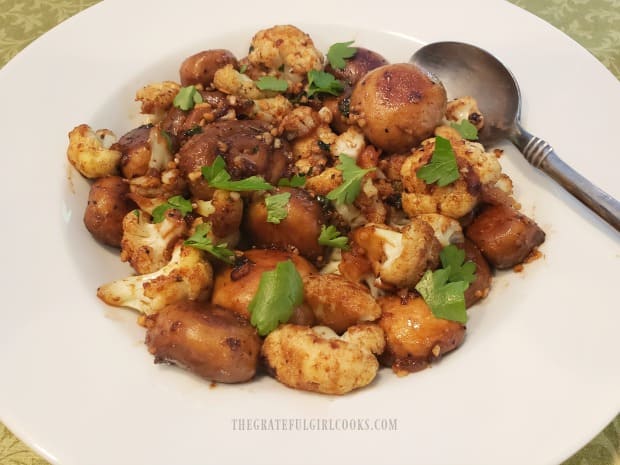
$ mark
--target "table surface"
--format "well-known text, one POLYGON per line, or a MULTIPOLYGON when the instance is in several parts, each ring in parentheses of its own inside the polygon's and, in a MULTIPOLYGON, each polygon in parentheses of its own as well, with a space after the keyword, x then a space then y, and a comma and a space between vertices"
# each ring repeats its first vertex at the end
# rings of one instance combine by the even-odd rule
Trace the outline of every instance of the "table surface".
MULTIPOLYGON (((567 34, 596 56, 616 77, 620 79, 620 0, 510 0, 515 4, 539 16, 567 34)), ((57 24, 84 9, 96 3, 99 0, 50 0, 42 1, 0 0, 0 68, 33 40, 57 24)), ((602 432, 573 456, 565 461, 562 465, 620 465, 620 415, 618 415, 602 432)), ((36 455, 0 422, 0 465, 47 465, 46 461, 36 455)))

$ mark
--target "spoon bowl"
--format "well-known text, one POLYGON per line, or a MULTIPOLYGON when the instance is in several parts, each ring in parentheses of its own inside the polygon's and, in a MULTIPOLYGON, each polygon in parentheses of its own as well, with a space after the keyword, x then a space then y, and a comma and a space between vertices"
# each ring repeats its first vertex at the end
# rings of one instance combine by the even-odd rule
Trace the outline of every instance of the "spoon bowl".
POLYGON ((484 118, 485 124, 479 135, 480 142, 488 146, 502 140, 510 140, 526 158, 528 162, 546 173, 618 231, 620 231, 620 203, 611 196, 594 185, 561 160, 550 145, 542 139, 531 134, 522 127, 520 122, 521 104, 521 94, 515 77, 495 56, 476 46, 460 42, 437 42, 426 45, 415 52, 409 61, 435 75, 444 84, 449 99, 466 96, 474 97, 484 118))

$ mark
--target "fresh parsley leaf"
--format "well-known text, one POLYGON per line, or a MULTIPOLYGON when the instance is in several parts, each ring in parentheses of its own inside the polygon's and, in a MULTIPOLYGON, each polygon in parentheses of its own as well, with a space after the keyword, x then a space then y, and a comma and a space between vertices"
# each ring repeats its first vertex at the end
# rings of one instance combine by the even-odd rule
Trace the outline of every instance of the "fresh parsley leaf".
POLYGON ((267 210, 267 222, 271 223, 278 224, 288 216, 288 203, 291 196, 291 192, 284 192, 279 194, 267 195, 264 200, 267 210))
POLYGON ((357 52, 357 47, 349 47, 355 41, 348 41, 350 42, 336 43, 330 46, 327 55, 328 60, 332 67, 336 69, 343 69, 346 65, 345 59, 352 58, 357 52))
POLYGON ((439 318, 455 321, 465 324, 467 320, 464 292, 470 284, 464 281, 450 282, 448 281, 451 271, 449 266, 447 269, 440 269, 435 271, 427 270, 415 288, 422 296, 434 315, 439 318))
POLYGON ((443 268, 434 271, 428 270, 415 287, 436 317, 459 322, 464 324, 467 320, 464 292, 476 278, 475 274, 476 266, 474 262, 470 261, 465 262, 466 253, 452 244, 443 248, 440 254, 441 263, 443 268))
POLYGON ((211 225, 207 223, 204 223, 197 226, 193 235, 183 242, 184 244, 207 252, 220 260, 233 265, 235 255, 233 251, 227 248, 227 243, 214 244, 208 236, 211 230, 211 225))
POLYGON ((450 126, 458 131, 461 136, 465 139, 470 140, 478 140, 478 132, 476 127, 466 119, 463 119, 460 123, 450 122, 450 126))
POLYGON ((469 284, 473 283, 476 278, 475 274, 476 268, 476 264, 472 261, 465 262, 465 251, 452 244, 450 244, 442 249, 440 253, 440 259, 444 269, 450 269, 450 274, 448 278, 449 282, 463 281, 469 284))
POLYGON ((251 316, 250 323, 257 328, 259 335, 264 336, 271 332, 281 323, 287 322, 293 313, 294 309, 303 302, 303 280, 290 259, 276 265, 275 270, 262 273, 257 292, 248 307, 251 316))
POLYGON ((344 84, 340 81, 336 79, 334 75, 323 71, 312 70, 307 73, 308 81, 307 97, 311 97, 316 93, 327 93, 338 96, 344 89, 344 84))
POLYGON ((195 86, 191 85, 189 86, 181 88, 175 97, 173 101, 173 105, 178 108, 185 111, 190 110, 197 104, 203 102, 202 96, 195 86))
POLYGON ((317 242, 321 245, 337 248, 344 249, 348 249, 348 237, 342 236, 335 226, 331 225, 327 227, 324 225, 322 225, 320 235, 317 242))
POLYGON ((163 221, 165 217, 166 212, 171 209, 175 209, 181 212, 182 215, 184 216, 192 211, 192 205, 191 201, 186 199, 182 196, 178 195, 169 198, 166 202, 159 205, 153 209, 152 213, 152 217, 153 223, 159 223, 163 221))
POLYGON ((289 179, 285 178, 281 178, 278 182, 278 186, 285 187, 302 187, 305 185, 306 181, 306 176, 296 174, 291 178, 289 179))
POLYGON ((242 64, 239 69, 239 73, 243 74, 247 71, 248 65, 246 64, 242 64))
POLYGON ((267 190, 274 188, 271 184, 267 182, 260 176, 252 176, 241 180, 233 181, 230 175, 226 170, 226 163, 222 157, 218 155, 212 164, 201 168, 203 178, 208 182, 209 186, 213 188, 231 191, 244 191, 267 190))
POLYGON ((286 80, 277 78, 273 76, 262 76, 255 82, 257 87, 261 90, 273 91, 280 92, 285 92, 288 88, 288 84, 286 80))
POLYGON ((339 155, 340 164, 334 167, 342 172, 343 180, 342 184, 328 193, 327 198, 339 204, 349 204, 353 203, 359 194, 361 187, 361 182, 365 174, 375 170, 376 168, 363 169, 357 166, 355 159, 344 154, 339 155))
POLYGON ((428 184, 436 183, 440 187, 445 186, 457 180, 460 176, 455 154, 449 140, 436 135, 435 142, 435 148, 433 154, 429 163, 417 170, 417 177, 423 180, 428 184))

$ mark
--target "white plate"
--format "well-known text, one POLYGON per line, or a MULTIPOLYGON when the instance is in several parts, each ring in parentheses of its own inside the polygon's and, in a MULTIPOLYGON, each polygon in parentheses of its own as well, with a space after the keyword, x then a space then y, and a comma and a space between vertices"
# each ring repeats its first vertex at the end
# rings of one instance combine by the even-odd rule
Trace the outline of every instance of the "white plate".
POLYGON ((308 31, 323 50, 332 42, 353 39, 386 55, 391 61, 406 61, 420 42, 453 39, 475 43, 497 54, 519 78, 524 98, 524 126, 549 140, 565 160, 614 196, 619 197, 616 121, 620 100, 619 82, 583 49, 549 25, 507 3, 488 0, 429 2, 386 1, 374 6, 319 0, 296 7, 282 0, 240 0, 220 8, 198 0, 175 2, 106 0, 56 28, 22 52, 0 72, 0 95, 4 176, 0 184, 4 207, 0 365, 0 416, 13 431, 52 462, 64 465, 127 463, 169 464, 282 463, 558 464, 590 439, 620 410, 618 271, 620 252, 618 234, 509 149, 502 163, 514 179, 518 198, 548 234, 541 259, 527 266, 525 272, 499 275, 490 298, 472 311, 465 345, 432 368, 403 379, 384 369, 370 388, 338 398, 293 391, 267 378, 242 386, 210 385, 178 369, 153 364, 132 312, 105 308, 94 295, 97 285, 128 272, 115 255, 94 243, 81 224, 86 194, 86 183, 74 174, 68 182, 65 155, 68 130, 83 122, 121 132, 131 128, 133 92, 144 83, 175 77, 180 60, 204 48, 229 47, 242 56, 254 31, 274 24, 293 23, 308 31), (304 431, 302 422, 295 431, 233 431, 233 418, 258 419, 320 419, 344 428, 343 419, 396 419, 397 431, 304 431))

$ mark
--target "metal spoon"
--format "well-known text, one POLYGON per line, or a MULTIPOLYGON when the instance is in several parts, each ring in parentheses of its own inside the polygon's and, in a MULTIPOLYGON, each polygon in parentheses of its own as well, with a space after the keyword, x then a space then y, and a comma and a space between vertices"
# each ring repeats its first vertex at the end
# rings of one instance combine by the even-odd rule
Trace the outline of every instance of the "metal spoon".
POLYGON ((620 232, 620 202, 594 185, 561 160, 547 142, 527 132, 520 124, 521 98, 519 88, 515 78, 499 60, 484 50, 469 44, 457 42, 437 42, 422 47, 411 57, 410 61, 437 76, 443 83, 448 93, 448 98, 471 96, 475 98, 485 119, 485 126, 478 136, 483 144, 491 144, 503 139, 508 139, 519 149, 529 163, 545 172, 573 195, 620 232))

